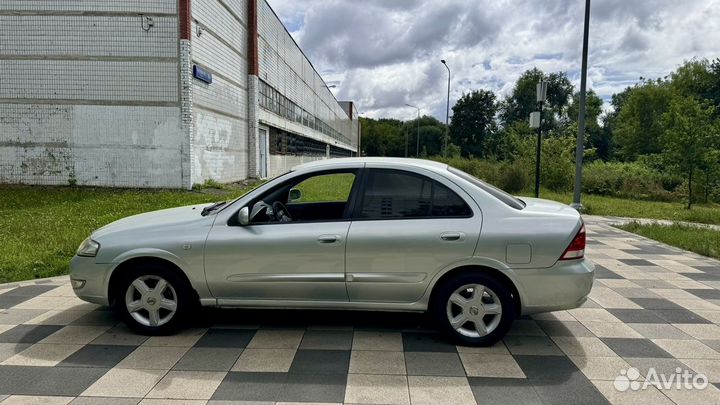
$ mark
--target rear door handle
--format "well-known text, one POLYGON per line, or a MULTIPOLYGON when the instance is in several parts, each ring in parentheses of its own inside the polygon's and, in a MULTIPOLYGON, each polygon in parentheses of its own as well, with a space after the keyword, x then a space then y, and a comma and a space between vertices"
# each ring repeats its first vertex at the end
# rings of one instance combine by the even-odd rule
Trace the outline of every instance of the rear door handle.
POLYGON ((454 241, 463 240, 464 238, 464 233, 460 232, 445 232, 440 235, 440 239, 447 241, 454 241))
POLYGON ((339 239, 339 235, 322 235, 318 236, 317 241, 321 243, 326 244, 337 242, 339 239))

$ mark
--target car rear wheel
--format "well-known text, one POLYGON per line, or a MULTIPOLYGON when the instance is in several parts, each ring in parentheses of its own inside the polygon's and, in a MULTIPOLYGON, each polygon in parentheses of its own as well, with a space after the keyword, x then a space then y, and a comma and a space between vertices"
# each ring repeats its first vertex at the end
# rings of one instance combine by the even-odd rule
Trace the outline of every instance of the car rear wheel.
POLYGON ((190 288, 185 280, 174 272, 162 267, 151 265, 142 265, 126 274, 116 289, 115 306, 128 326, 138 333, 153 335, 164 335, 176 332, 181 326, 188 311, 192 306, 190 288))
POLYGON ((441 329, 455 341, 462 345, 481 346, 489 346, 501 339, 509 329, 514 319, 516 312, 511 290, 492 276, 484 274, 462 274, 451 278, 438 287, 437 297, 434 301, 432 310, 441 329))

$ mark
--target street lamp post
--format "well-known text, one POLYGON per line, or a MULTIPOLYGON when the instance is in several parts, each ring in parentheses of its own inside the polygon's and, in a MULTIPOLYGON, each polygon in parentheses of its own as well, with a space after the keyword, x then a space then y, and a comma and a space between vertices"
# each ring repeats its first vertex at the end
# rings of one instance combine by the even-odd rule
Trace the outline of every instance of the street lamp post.
POLYGON ((409 104, 406 104, 406 106, 417 109, 417 134, 416 139, 416 157, 419 158, 419 152, 420 136, 419 132, 420 124, 420 108, 409 104))
POLYGON ((572 207, 578 210, 582 210, 581 197, 582 164, 584 149, 584 136, 586 124, 585 120, 586 106, 586 93, 587 71, 589 32, 590 8, 591 0, 586 0, 584 22, 583 48, 582 55, 581 78, 579 106, 578 128, 578 132, 576 150, 576 167, 574 187, 574 193, 572 207))
POLYGON ((408 155, 408 131, 406 126, 405 129, 405 151, 404 155, 407 159, 408 155))
POLYGON ((539 111, 531 113, 531 127, 537 127, 537 141, 535 167, 535 197, 539 199, 540 187, 540 174, 541 166, 540 161, 541 157, 542 137, 542 115, 544 103, 546 99, 548 84, 549 83, 541 79, 537 85, 536 96, 536 100, 539 106, 539 111))
POLYGON ((443 156, 447 157, 448 142, 449 134, 449 110, 450 94, 451 72, 448 65, 444 59, 440 61, 446 68, 448 72, 447 98, 446 111, 446 130, 444 143, 443 156))

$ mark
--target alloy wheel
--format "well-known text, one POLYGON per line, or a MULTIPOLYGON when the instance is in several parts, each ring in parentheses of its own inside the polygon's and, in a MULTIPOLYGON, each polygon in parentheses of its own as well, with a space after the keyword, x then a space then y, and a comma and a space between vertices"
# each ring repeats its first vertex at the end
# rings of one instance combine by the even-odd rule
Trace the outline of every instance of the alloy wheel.
POLYGON ((137 278, 129 285, 125 295, 125 305, 128 312, 136 322, 145 326, 156 327, 161 326, 169 322, 176 313, 178 304, 178 297, 176 291, 170 283, 161 277, 153 275, 145 275, 137 278))
POLYGON ((502 317, 502 304, 496 293, 491 289, 481 284, 467 284, 455 290, 450 296, 448 300, 446 310, 448 320, 453 329, 462 335, 467 337, 476 338, 485 336, 493 332, 498 326, 502 317))

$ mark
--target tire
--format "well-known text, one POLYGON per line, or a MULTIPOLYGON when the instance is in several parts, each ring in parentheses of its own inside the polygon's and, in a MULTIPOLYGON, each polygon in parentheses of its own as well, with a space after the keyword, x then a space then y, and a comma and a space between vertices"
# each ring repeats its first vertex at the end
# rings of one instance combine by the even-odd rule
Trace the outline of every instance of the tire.
POLYGON ((135 332, 144 335, 168 335, 177 332, 183 325, 188 315, 195 306, 191 287, 184 277, 173 270, 158 264, 140 264, 123 275, 114 291, 114 309, 118 312, 125 323, 135 332), (155 290, 162 288, 160 292, 155 290))
POLYGON ((516 306, 512 296, 512 291, 503 283, 491 275, 479 273, 475 274, 465 273, 453 276, 439 285, 430 309, 441 331, 450 337, 457 344, 469 346, 489 346, 500 340, 507 332, 513 323, 516 313, 516 306), (478 302, 477 292, 482 288, 482 296, 478 302), (451 318, 457 322, 452 323, 451 318))

